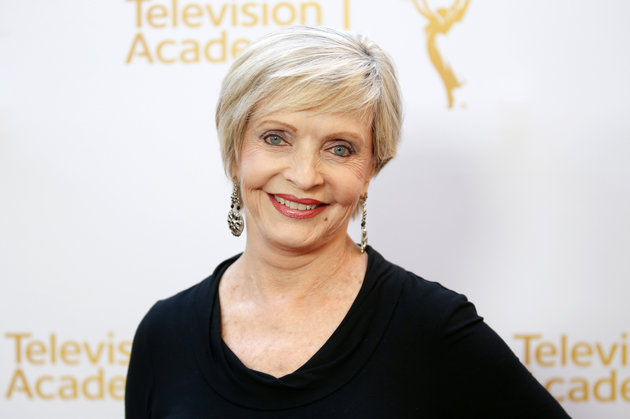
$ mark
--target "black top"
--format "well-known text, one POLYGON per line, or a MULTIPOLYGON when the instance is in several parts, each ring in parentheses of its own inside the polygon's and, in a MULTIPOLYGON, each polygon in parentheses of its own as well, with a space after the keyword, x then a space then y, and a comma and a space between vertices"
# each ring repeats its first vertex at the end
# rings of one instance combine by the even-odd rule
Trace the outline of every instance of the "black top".
POLYGON ((522 365, 502 340, 484 322, 464 296, 421 278, 387 261, 376 251, 368 247, 369 262, 363 284, 349 311, 335 332, 313 357, 295 372, 280 378, 246 368, 222 340, 218 283, 224 271, 238 256, 225 261, 204 281, 170 298, 156 303, 141 322, 134 339, 126 386, 126 418, 135 418, 404 418, 408 417, 435 418, 561 418, 568 417, 559 405, 522 365))

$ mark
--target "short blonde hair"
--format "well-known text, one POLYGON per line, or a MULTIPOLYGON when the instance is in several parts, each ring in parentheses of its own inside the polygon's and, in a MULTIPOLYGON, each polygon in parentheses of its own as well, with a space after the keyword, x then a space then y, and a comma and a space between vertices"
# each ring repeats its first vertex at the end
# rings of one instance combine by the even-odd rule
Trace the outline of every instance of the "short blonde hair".
POLYGON ((216 123, 224 167, 228 177, 232 172, 234 162, 238 160, 243 137, 249 120, 259 104, 265 100, 265 112, 316 110, 325 113, 372 113, 373 156, 375 165, 375 174, 390 160, 395 156, 402 123, 402 108, 400 92, 395 69, 390 58, 380 47, 363 36, 321 27, 302 27, 287 28, 268 35, 248 46, 234 62, 223 81, 216 112, 216 123))

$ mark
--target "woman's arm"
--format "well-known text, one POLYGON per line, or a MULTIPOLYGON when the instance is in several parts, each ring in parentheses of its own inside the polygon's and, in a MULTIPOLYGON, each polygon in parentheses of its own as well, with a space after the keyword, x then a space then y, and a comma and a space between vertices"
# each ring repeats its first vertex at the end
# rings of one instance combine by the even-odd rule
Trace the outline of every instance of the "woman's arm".
POLYGON ((133 343, 127 376, 125 396, 125 415, 126 419, 142 419, 151 417, 150 406, 151 406, 152 380, 151 355, 149 341, 149 332, 150 316, 151 312, 149 312, 139 325, 134 338, 133 343))
POLYGON ((442 350, 440 352, 444 369, 440 375, 442 385, 451 390, 442 407, 447 417, 524 418, 565 418, 569 417, 559 404, 522 364, 505 343, 477 314, 473 304, 467 301, 464 296, 457 295, 449 315, 444 320, 440 328, 442 350))

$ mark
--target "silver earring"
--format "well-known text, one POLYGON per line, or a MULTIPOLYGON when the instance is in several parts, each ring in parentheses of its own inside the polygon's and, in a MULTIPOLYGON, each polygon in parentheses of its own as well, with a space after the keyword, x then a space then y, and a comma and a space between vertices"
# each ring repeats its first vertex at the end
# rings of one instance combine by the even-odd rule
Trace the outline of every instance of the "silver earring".
POLYGON ((241 207, 240 198, 240 187, 235 179, 233 191, 231 197, 231 207, 227 219, 229 228, 232 234, 237 237, 241 235, 244 227, 244 221, 241 213, 240 212, 241 207))
POLYGON ((361 229, 361 243, 360 248, 361 254, 365 252, 367 246, 368 240, 366 225, 366 221, 367 213, 366 207, 367 193, 362 197, 360 199, 360 204, 362 208, 361 229))

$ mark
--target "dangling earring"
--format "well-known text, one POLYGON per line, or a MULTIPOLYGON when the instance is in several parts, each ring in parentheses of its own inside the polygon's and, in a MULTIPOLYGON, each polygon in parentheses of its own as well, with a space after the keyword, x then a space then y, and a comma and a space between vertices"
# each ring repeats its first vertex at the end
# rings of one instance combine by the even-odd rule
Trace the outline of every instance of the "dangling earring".
POLYGON ((367 213, 366 207, 367 193, 362 197, 360 198, 359 202, 362 208, 361 229, 361 242, 360 249, 361 253, 364 253, 366 249, 368 240, 366 225, 366 221, 367 213))
POLYGON ((232 234, 237 237, 241 235, 244 227, 244 223, 242 215, 240 212, 241 207, 240 198, 240 188, 236 179, 234 179, 234 186, 233 191, 231 197, 231 208, 228 214, 228 218, 227 219, 229 228, 232 234))

